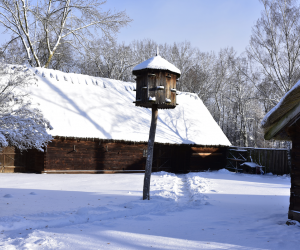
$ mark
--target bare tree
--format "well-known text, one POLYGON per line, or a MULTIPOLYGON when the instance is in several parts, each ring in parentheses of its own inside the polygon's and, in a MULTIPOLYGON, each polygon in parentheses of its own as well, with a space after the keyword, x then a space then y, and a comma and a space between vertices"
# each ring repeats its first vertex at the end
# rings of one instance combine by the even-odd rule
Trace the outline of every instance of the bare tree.
POLYGON ((298 1, 294 0, 260 0, 264 6, 264 10, 262 13, 261 17, 253 28, 249 48, 248 46, 247 52, 250 58, 256 61, 258 65, 258 71, 260 75, 259 79, 253 81, 257 88, 266 99, 274 106, 280 99, 300 78, 300 59, 299 55, 300 51, 300 11, 298 1), (268 90, 270 86, 276 91, 272 93, 268 90))
POLYGON ((102 11, 101 7, 107 1, 91 0, 39 0, 35 1, 31 0, 0 0, 0 22, 13 37, 9 43, 17 39, 21 41, 23 48, 26 53, 26 58, 32 65, 40 67, 43 66, 47 68, 58 49, 62 44, 66 44, 80 52, 82 47, 85 47, 91 38, 101 30, 103 35, 110 37, 112 33, 118 32, 121 27, 125 26, 131 21, 124 11, 113 13, 110 11, 102 11), (46 58, 42 64, 41 60, 41 56, 38 52, 39 43, 44 43, 46 58))
POLYGON ((110 78, 127 81, 132 79, 132 75, 131 70, 134 65, 138 64, 133 57, 133 54, 131 50, 130 46, 126 46, 125 43, 118 44, 115 39, 110 39, 104 38, 91 43, 86 51, 86 59, 84 63, 87 61, 88 68, 84 67, 81 68, 85 68, 84 73, 110 78))

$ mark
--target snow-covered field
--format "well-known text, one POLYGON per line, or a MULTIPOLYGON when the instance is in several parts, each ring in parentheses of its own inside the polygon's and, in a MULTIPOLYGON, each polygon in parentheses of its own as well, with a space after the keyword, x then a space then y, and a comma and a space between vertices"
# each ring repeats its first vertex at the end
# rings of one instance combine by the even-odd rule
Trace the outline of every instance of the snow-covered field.
POLYGON ((230 173, 226 169, 215 172, 191 173, 184 175, 177 175, 163 172, 153 174, 151 181, 151 201, 142 201, 143 174, 87 175, 48 175, 26 174, 0 174, 0 249, 193 249, 300 249, 300 223, 290 226, 286 225, 289 200, 290 177, 268 175, 262 176, 230 173))

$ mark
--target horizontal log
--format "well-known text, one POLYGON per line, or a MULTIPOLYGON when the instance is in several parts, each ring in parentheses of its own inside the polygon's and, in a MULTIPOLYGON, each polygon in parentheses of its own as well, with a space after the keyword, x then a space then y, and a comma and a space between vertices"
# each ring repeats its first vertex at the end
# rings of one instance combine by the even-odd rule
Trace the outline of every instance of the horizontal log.
POLYGON ((136 165, 136 164, 140 165, 144 165, 145 163, 145 161, 112 161, 94 162, 96 161, 92 162, 84 161, 86 162, 72 161, 59 161, 55 162, 51 161, 53 162, 49 162, 48 167, 53 166, 58 166, 63 169, 66 167, 73 166, 92 166, 90 167, 96 166, 94 167, 108 166, 112 165, 113 166, 124 166, 136 165))
POLYGON ((82 164, 89 163, 89 164, 96 163, 115 162, 121 164, 124 162, 128 163, 129 162, 145 162, 146 160, 146 158, 142 157, 118 157, 113 157, 109 158, 59 158, 53 159, 49 158, 46 160, 47 162, 52 164, 53 163, 61 164, 72 163, 82 164))
POLYGON ((118 149, 107 149, 109 150, 103 149, 94 149, 88 148, 84 149, 77 147, 75 147, 75 152, 72 146, 68 148, 63 148, 51 149, 47 149, 47 154, 59 154, 78 153, 88 153, 90 152, 95 154, 110 153, 135 153, 142 154, 143 152, 146 148, 140 148, 134 149, 130 148, 118 149))
POLYGON ((44 170, 46 171, 42 171, 42 173, 49 174, 89 174, 93 173, 106 174, 125 173, 143 173, 146 171, 142 170, 44 170))

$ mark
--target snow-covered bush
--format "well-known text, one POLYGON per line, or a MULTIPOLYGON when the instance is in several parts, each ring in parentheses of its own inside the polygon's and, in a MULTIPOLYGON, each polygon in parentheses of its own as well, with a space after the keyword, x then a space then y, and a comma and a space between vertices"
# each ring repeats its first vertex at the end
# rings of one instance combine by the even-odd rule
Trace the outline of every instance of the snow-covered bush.
POLYGON ((26 91, 26 87, 32 84, 36 84, 37 80, 32 72, 24 66, 13 66, 0 62, 0 147, 10 146, 14 146, 22 150, 32 148, 36 148, 42 151, 44 146, 46 146, 48 142, 52 140, 52 136, 47 133, 47 129, 53 129, 49 122, 49 121, 44 118, 43 115, 39 109, 33 106, 30 100, 30 96, 26 91))

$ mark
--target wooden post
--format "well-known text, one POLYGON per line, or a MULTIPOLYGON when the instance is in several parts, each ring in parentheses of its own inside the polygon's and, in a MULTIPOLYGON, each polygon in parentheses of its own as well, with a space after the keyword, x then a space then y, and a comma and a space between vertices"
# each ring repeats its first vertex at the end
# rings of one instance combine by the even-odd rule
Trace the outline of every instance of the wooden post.
POLYGON ((148 143, 147 158, 146 163, 144 180, 143 195, 143 200, 150 200, 150 182, 151 178, 152 166, 153 158, 154 144, 156 129, 157 122, 158 110, 157 104, 153 104, 152 107, 152 114, 151 125, 150 130, 148 143))

